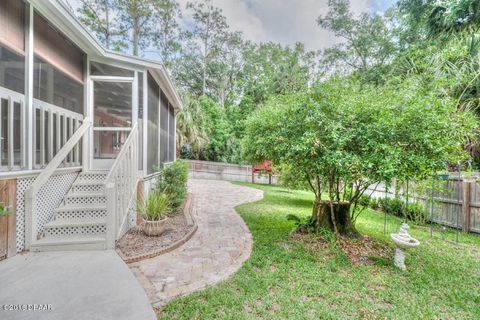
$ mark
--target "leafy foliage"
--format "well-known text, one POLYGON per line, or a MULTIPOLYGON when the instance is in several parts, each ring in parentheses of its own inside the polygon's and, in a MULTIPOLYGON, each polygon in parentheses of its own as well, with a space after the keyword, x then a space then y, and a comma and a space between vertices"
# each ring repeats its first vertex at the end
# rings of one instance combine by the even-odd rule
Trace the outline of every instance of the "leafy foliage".
POLYGON ((169 197, 164 193, 157 190, 152 190, 144 200, 137 203, 137 210, 144 216, 146 220, 151 221, 158 221, 163 219, 167 217, 172 211, 172 205, 169 197))
POLYGON ((156 186, 157 191, 166 195, 174 211, 175 210, 180 207, 186 197, 187 191, 188 170, 188 166, 184 161, 179 160, 174 162, 162 169, 160 171, 159 179, 156 186))
POLYGON ((319 201, 325 192, 335 202, 349 202, 353 204, 352 219, 356 218, 355 211, 359 198, 370 185, 383 181, 389 181, 394 177, 404 181, 415 178, 424 178, 436 171, 444 168, 447 163, 455 162, 466 157, 461 145, 474 127, 473 117, 465 113, 455 113, 453 100, 439 98, 433 91, 423 87, 417 78, 403 83, 394 83, 378 88, 334 79, 302 93, 278 97, 271 100, 248 121, 245 142, 246 155, 253 161, 271 159, 277 164, 285 163, 300 170, 319 201))

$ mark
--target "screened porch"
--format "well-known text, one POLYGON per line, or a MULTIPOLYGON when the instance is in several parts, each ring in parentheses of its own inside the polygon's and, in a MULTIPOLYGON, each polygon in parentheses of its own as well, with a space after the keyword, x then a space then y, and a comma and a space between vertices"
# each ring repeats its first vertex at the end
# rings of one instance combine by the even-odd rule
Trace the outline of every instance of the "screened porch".
POLYGON ((0 175, 40 170, 47 165, 80 127, 87 118, 91 121, 89 130, 68 154, 60 167, 67 168, 80 168, 88 170, 107 169, 111 166, 133 128, 138 127, 138 148, 139 168, 144 176, 154 173, 155 168, 175 160, 175 109, 161 86, 162 82, 157 72, 148 67, 91 54, 87 48, 81 48, 26 2, 15 0, 5 0, 0 3, 0 175))

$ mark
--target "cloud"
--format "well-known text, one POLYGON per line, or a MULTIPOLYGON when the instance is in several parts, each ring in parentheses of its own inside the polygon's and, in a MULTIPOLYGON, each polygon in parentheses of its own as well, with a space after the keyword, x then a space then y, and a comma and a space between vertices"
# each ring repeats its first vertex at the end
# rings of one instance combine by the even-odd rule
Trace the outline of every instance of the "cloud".
MULTIPOLYGON (((328 13, 328 0, 213 0, 214 5, 222 9, 232 30, 242 31, 246 39, 256 42, 278 42, 284 45, 292 45, 298 42, 304 43, 309 50, 321 50, 341 41, 331 33, 320 28, 316 22, 317 16, 328 13)), ((378 11, 378 0, 351 0, 352 11, 356 13, 378 11)), ((183 12, 188 0, 180 0, 183 12)), ((185 18, 189 20, 189 15, 185 13, 185 18)))
MULTIPOLYGON (((244 38, 256 42, 276 42, 286 45, 292 45, 298 42, 303 42, 308 50, 321 50, 341 41, 332 34, 320 28, 316 22, 317 16, 328 13, 328 0, 213 0, 213 4, 222 9, 231 30, 243 32, 244 38)), ((362 12, 380 12, 385 10, 396 2, 396 0, 351 0, 351 8, 354 13, 358 14, 362 12)), ((186 4, 195 0, 178 0, 182 10, 184 25, 190 25, 192 17, 186 9, 186 4)), ((78 5, 78 0, 69 0, 69 2, 78 5)))

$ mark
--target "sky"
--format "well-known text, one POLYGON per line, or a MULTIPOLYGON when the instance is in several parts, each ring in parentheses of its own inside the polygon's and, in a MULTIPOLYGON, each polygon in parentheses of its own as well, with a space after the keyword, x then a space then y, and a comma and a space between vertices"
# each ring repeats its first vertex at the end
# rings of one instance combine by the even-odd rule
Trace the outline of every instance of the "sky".
MULTIPOLYGON (((246 39, 257 43, 270 41, 280 43, 284 45, 293 45, 297 42, 303 42, 307 49, 315 51, 324 49, 338 43, 341 39, 336 39, 334 35, 318 26, 316 22, 317 17, 328 13, 328 0, 213 0, 214 5, 222 9, 232 31, 241 31, 246 39)), ((363 12, 380 13, 393 5, 398 0, 351 0, 351 8, 353 12, 358 14, 363 12)), ((194 0, 178 0, 183 13, 183 24, 188 25, 191 17, 185 9, 187 3, 194 0)), ((80 0, 67 0, 74 7, 78 7, 80 0)))
MULTIPOLYGON (((213 0, 214 5, 222 9, 232 30, 242 31, 246 39, 256 42, 265 42, 269 41, 276 42, 286 45, 292 45, 298 42, 303 42, 308 50, 321 50, 339 42, 330 32, 321 29, 316 22, 317 17, 328 13, 328 0, 213 0)), ((366 12, 373 13, 381 13, 394 4, 397 0, 351 0, 352 11, 356 13, 366 12)), ((187 2, 192 0, 179 0, 183 13, 187 2)), ((188 15, 184 13, 184 19, 191 19, 188 15)))

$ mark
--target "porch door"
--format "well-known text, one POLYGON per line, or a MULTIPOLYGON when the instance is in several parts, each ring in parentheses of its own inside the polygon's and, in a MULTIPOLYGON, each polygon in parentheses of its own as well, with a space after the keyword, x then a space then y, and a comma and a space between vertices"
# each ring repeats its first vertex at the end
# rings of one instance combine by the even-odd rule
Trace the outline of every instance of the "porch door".
POLYGON ((92 166, 92 170, 106 169, 110 169, 127 138, 130 132, 132 127, 136 122, 134 100, 134 78, 108 77, 92 77, 93 110, 93 122, 92 133, 93 141, 91 154, 93 155, 92 166))

